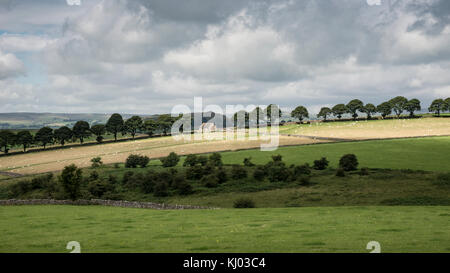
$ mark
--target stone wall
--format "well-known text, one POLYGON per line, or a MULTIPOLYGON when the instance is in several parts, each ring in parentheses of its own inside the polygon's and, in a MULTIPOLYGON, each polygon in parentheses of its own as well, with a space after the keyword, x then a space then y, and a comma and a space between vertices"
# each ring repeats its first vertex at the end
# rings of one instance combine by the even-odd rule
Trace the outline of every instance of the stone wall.
POLYGON ((92 205, 113 206, 118 207, 137 208, 156 209, 160 210, 173 209, 215 209, 210 207, 195 206, 185 205, 175 205, 146 202, 125 201, 93 199, 89 200, 65 200, 43 199, 36 199, 22 200, 10 199, 8 200, 0 200, 0 206, 17 205, 92 205))

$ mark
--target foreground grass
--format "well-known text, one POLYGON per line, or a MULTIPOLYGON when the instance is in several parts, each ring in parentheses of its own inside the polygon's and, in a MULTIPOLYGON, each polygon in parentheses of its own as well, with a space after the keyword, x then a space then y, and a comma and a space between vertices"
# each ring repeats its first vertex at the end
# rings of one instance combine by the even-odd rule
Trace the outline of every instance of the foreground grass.
POLYGON ((446 172, 450 170, 448 162, 450 162, 450 153, 445 151, 450 151, 450 137, 431 137, 427 138, 401 139, 354 142, 335 143, 286 147, 282 147, 272 152, 262 151, 258 149, 232 152, 227 152, 221 153, 225 164, 242 164, 245 157, 252 157, 252 161, 257 164, 266 164, 274 154, 279 154, 283 156, 283 160, 288 164, 302 164, 306 162, 310 163, 322 157, 327 157, 330 162, 330 166, 337 167, 339 159, 344 154, 352 153, 357 156, 361 167, 378 168, 403 169, 409 169, 446 172))
POLYGON ((151 210, 92 206, 88 207, 65 206, 16 206, 12 207, 0 207, 0 231, 1 237, 0 252, 69 252, 65 248, 68 241, 80 241, 82 252, 369 252, 365 248, 368 242, 374 240, 380 242, 382 252, 450 252, 450 207, 342 207, 266 209, 240 209, 159 211, 151 210))

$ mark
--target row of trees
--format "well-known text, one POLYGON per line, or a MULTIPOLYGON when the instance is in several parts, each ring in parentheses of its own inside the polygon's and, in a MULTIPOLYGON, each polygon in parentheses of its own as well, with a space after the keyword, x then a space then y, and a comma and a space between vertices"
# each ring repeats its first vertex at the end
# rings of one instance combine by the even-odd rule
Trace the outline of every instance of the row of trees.
MULTIPOLYGON (((374 114, 379 113, 384 118, 393 112, 399 118, 404 112, 408 112, 410 117, 414 117, 414 112, 421 110, 421 102, 416 98, 409 100, 402 96, 398 96, 390 100, 382 103, 377 106, 371 103, 364 104, 361 100, 357 99, 352 100, 346 104, 337 104, 331 108, 327 107, 322 107, 318 115, 316 116, 321 117, 325 120, 332 115, 340 119, 341 119, 344 114, 350 114, 355 121, 358 117, 358 113, 363 113, 367 115, 367 119, 371 119, 374 114)), ((437 99, 433 101, 428 109, 429 111, 434 113, 439 116, 441 112, 450 111, 450 98, 444 99, 437 99)), ((309 117, 307 109, 303 106, 299 106, 291 112, 291 116, 297 118, 301 121, 305 118, 309 117)))
POLYGON ((76 122, 72 129, 66 126, 61 127, 55 130, 49 127, 44 127, 38 130, 34 136, 27 130, 19 131, 17 134, 9 130, 0 130, 0 150, 7 154, 11 146, 19 145, 23 147, 24 152, 33 144, 41 145, 45 149, 48 144, 53 144, 58 143, 64 146, 66 142, 70 141, 74 142, 79 140, 82 145, 86 139, 94 135, 98 143, 102 142, 106 133, 111 133, 116 141, 119 133, 123 135, 130 134, 133 140, 138 132, 144 132, 150 136, 159 131, 166 135, 177 118, 173 118, 169 115, 160 115, 156 120, 150 119, 144 120, 138 116, 133 116, 125 121, 120 114, 114 113, 105 124, 96 124, 91 127, 87 121, 80 121, 76 122))

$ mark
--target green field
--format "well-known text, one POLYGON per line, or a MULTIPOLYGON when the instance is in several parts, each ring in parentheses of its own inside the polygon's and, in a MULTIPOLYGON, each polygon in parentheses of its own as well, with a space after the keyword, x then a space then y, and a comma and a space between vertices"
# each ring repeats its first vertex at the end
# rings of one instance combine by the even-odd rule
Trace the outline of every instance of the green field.
POLYGON ((327 157, 330 161, 332 167, 336 167, 340 157, 345 154, 354 153, 358 158, 361 167, 378 168, 407 169, 437 171, 450 171, 449 163, 450 159, 450 137, 431 137, 427 138, 401 139, 372 141, 350 142, 282 147, 273 152, 269 152, 257 150, 250 150, 222 153, 224 163, 233 164, 242 164, 244 158, 248 157, 252 157, 252 161, 257 164, 264 164, 270 160, 271 155, 278 154, 282 155, 285 162, 289 164, 300 164, 313 161, 322 157, 327 157))
POLYGON ((241 209, 162 211, 105 207, 47 206, 17 206, 13 207, 0 207, 0 232, 2 236, 0 252, 68 252, 65 247, 68 241, 80 241, 82 252, 368 252, 365 245, 370 241, 378 241, 381 245, 381 252, 450 252, 450 207, 367 207, 256 209, 241 209))

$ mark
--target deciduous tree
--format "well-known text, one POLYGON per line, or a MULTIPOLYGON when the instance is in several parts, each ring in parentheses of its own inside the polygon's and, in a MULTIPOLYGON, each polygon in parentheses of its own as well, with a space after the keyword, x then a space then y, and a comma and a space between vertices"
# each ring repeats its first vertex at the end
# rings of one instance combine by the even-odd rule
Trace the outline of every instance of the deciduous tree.
POLYGON ((17 133, 16 139, 16 143, 22 145, 23 147, 23 151, 26 152, 26 150, 33 142, 33 137, 29 130, 25 130, 17 133))
POLYGON ((96 136, 96 140, 99 144, 100 143, 103 141, 103 136, 106 132, 106 126, 102 124, 96 124, 91 127, 91 132, 96 136))
POLYGON ((370 103, 366 104, 362 109, 361 112, 366 113, 367 115, 367 119, 371 119, 373 114, 374 114, 378 111, 377 110, 376 106, 370 103))
POLYGON ((116 140, 117 142, 117 135, 119 132, 123 132, 124 123, 123 119, 121 115, 117 113, 114 113, 108 120, 106 124, 106 130, 114 135, 115 142, 116 140))
POLYGON ((399 118, 405 109, 405 105, 406 105, 408 101, 407 98, 406 98, 402 96, 397 96, 389 101, 389 102, 391 105, 392 109, 397 116, 399 118))
POLYGON ((40 142, 44 148, 45 149, 47 144, 52 143, 53 143, 54 140, 53 129, 52 129, 48 127, 44 127, 40 129, 39 130, 35 136, 35 142, 40 142))
POLYGON ((337 117, 339 119, 341 119, 343 114, 347 113, 348 112, 347 107, 343 104, 336 104, 332 109, 333 115, 337 117))
POLYGON ((316 116, 320 117, 324 117, 323 118, 325 122, 327 120, 327 116, 332 114, 332 110, 330 108, 326 107, 322 107, 320 110, 319 114, 316 116))
POLYGON ((77 121, 72 130, 73 134, 74 137, 80 140, 80 143, 83 144, 85 138, 86 138, 90 137, 92 133, 90 130, 90 126, 88 122, 84 121, 77 121))
POLYGON ((137 132, 137 131, 141 129, 142 127, 143 122, 141 117, 137 116, 133 116, 125 121, 124 126, 124 128, 126 132, 131 134, 132 138, 134 139, 137 132))
POLYGON ((446 104, 444 100, 442 99, 435 99, 431 104, 428 111, 433 112, 438 115, 439 117, 441 112, 446 110, 446 104))
POLYGON ((299 119, 300 123, 304 118, 308 118, 309 116, 308 110, 303 106, 297 106, 291 113, 291 117, 293 117, 299 119))
POLYGON ((383 118, 384 118, 392 113, 392 107, 390 103, 388 102, 384 102, 377 106, 377 112, 379 112, 383 118))
POLYGON ((14 145, 16 140, 16 135, 12 132, 9 130, 1 130, 0 133, 0 147, 3 148, 3 151, 6 155, 9 151, 9 147, 10 147, 14 145))
POLYGON ((357 112, 360 111, 361 113, 362 109, 363 111, 364 105, 362 101, 358 99, 353 99, 355 100, 352 100, 346 105, 348 113, 350 113, 355 121, 358 116, 357 112))
POLYGON ((414 112, 416 111, 420 111, 421 109, 420 101, 419 100, 414 98, 410 100, 405 104, 404 109, 410 113, 410 117, 414 117, 414 112))
POLYGON ((71 129, 66 126, 64 126, 57 129, 54 132, 54 136, 55 140, 59 142, 63 147, 67 140, 69 140, 72 139, 73 135, 73 133, 71 129))

